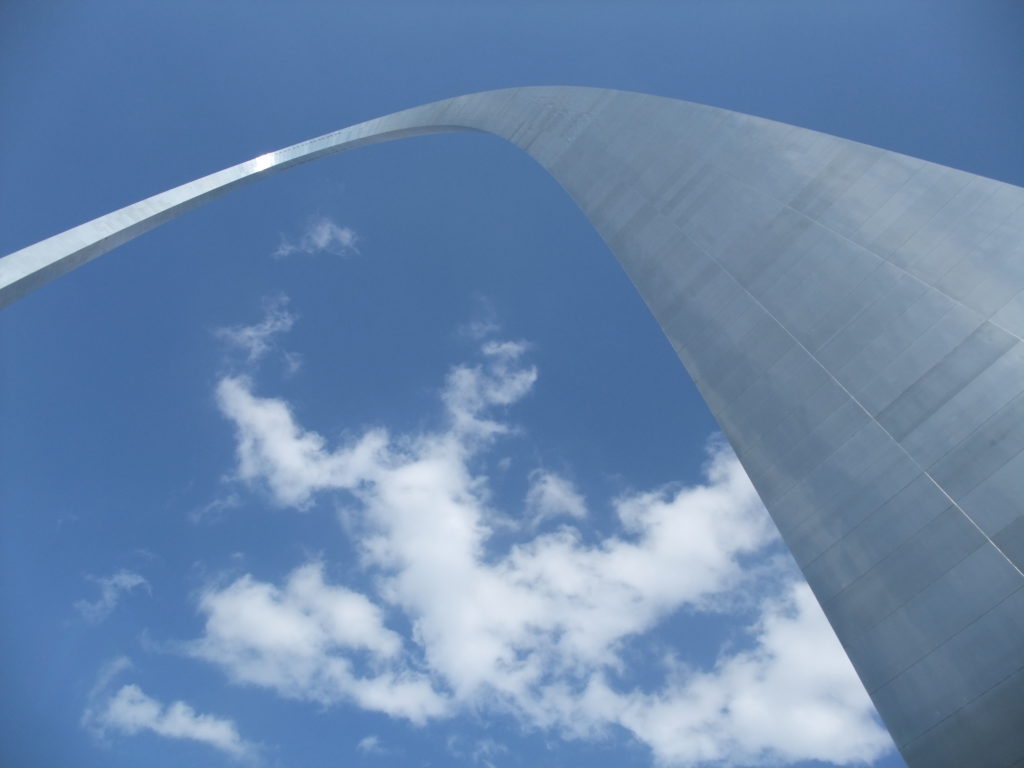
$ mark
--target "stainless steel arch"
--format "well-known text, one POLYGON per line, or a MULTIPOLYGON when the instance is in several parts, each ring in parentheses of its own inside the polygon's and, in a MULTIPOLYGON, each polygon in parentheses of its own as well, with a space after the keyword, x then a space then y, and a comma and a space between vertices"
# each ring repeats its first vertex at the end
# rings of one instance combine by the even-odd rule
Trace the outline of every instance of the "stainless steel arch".
POLYGON ((0 259, 0 306, 218 194, 296 164, 381 141, 443 131, 478 130, 501 136, 530 154, 560 182, 597 228, 647 303, 735 448, 910 766, 1024 766, 1024 222, 1024 189, 819 133, 705 106, 639 94, 573 87, 535 87, 473 94, 399 112, 274 152, 164 192, 0 259))

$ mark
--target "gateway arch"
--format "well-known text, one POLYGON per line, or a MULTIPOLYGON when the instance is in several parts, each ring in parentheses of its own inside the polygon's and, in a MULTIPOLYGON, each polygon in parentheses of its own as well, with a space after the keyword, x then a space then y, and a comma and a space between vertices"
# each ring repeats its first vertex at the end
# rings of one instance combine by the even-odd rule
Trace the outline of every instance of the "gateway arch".
POLYGON ((447 131, 487 131, 518 146, 554 176, 587 215, 641 294, 727 436, 812 588, 902 754, 912 768, 1024 765, 1024 189, 816 132, 702 105, 632 93, 573 87, 527 87, 462 96, 378 118, 268 154, 148 198, 0 259, 0 306, 218 194, 300 163, 381 141, 447 131))

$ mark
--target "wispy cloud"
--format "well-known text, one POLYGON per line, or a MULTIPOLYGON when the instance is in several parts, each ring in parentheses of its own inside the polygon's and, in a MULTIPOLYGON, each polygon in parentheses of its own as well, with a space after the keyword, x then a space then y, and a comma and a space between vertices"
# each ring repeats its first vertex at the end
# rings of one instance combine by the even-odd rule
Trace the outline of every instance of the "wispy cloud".
POLYGON ((492 739, 470 740, 454 735, 446 739, 446 748, 451 755, 461 762, 483 766, 483 768, 495 768, 497 759, 502 755, 507 754, 509 750, 506 746, 492 739))
POLYGON ((278 504, 302 508, 323 492, 344 491, 355 501, 357 545, 378 589, 377 600, 329 583, 319 562, 301 566, 280 586, 247 576, 226 587, 210 587, 200 599, 207 629, 191 648, 194 654, 222 666, 234 680, 273 688, 284 695, 324 702, 344 701, 418 722, 468 711, 512 712, 526 724, 583 739, 620 725, 651 749, 657 761, 672 765, 743 764, 807 760, 853 763, 872 760, 891 746, 874 717, 870 702, 817 605, 791 565, 779 564, 774 528, 736 458, 720 439, 710 442, 704 480, 697 485, 664 487, 611 500, 619 530, 590 544, 573 522, 587 517, 586 500, 566 479, 543 469, 533 475, 519 540, 502 554, 491 551, 497 523, 481 459, 501 437, 516 434, 503 417, 505 410, 529 394, 538 378, 523 343, 489 341, 482 347, 480 362, 453 367, 440 396, 448 418, 439 431, 393 436, 378 428, 338 446, 298 424, 287 401, 255 395, 251 380, 228 376, 218 385, 218 404, 237 429, 238 477, 262 485, 278 504), (630 684, 624 650, 679 611, 722 611, 745 594, 762 594, 742 650, 723 655, 708 669, 695 669, 666 659, 663 685, 653 690, 630 684), (557 530, 536 535, 530 521, 557 514, 564 520, 557 530), (391 611, 413 627, 406 640, 385 625, 391 611), (755 582, 749 567, 754 556, 762 562, 755 582), (356 615, 337 625, 326 617, 356 615))
POLYGON ((236 493, 232 492, 216 498, 202 506, 192 510, 189 514, 190 521, 194 523, 209 523, 221 521, 231 509, 235 509, 241 505, 241 497, 236 493))
POLYGON ((120 570, 108 577, 87 577, 99 586, 100 594, 96 600, 90 601, 84 599, 75 602, 75 609, 88 621, 96 623, 101 622, 113 612, 123 595, 133 590, 141 587, 149 591, 149 585, 146 579, 136 572, 125 570, 120 570))
POLYGON ((498 320, 498 314, 492 301, 486 297, 478 295, 475 299, 475 318, 457 328, 459 335, 478 342, 498 334, 501 330, 501 326, 498 320))
POLYGON ((379 755, 385 754, 386 750, 382 745, 380 738, 376 735, 371 734, 364 737, 357 743, 357 749, 364 754, 379 755))
POLYGON ((142 691, 137 685, 129 684, 124 686, 103 702, 99 709, 89 712, 89 725, 100 733, 106 735, 112 732, 131 735, 148 732, 167 738, 194 741, 214 748, 236 759, 252 758, 257 754, 254 745, 242 739, 235 724, 230 720, 207 714, 198 713, 189 705, 179 700, 165 705, 142 691))
POLYGON ((134 668, 132 662, 126 656, 120 656, 103 665, 89 694, 80 724, 102 740, 112 734, 133 735, 147 731, 167 738, 195 741, 213 747, 236 759, 256 758, 258 751, 257 746, 242 739, 235 724, 229 719, 198 713, 188 704, 179 700, 166 706, 133 684, 122 685, 116 692, 112 692, 115 680, 134 668))
POLYGON ((322 253, 341 255, 356 252, 358 237, 351 228, 339 225, 329 217, 318 216, 310 219, 304 232, 296 239, 282 237, 280 244, 273 253, 274 258, 284 258, 297 253, 311 254, 322 253))
POLYGON ((288 310, 289 298, 283 294, 263 300, 264 318, 256 324, 224 327, 215 330, 216 336, 238 350, 244 352, 249 363, 256 363, 269 352, 276 337, 289 331, 295 323, 296 316, 288 310))
POLYGON ((552 472, 544 470, 534 470, 530 475, 530 484, 525 501, 526 513, 536 525, 546 519, 567 516, 580 519, 587 515, 586 503, 571 481, 552 472))
POLYGON ((303 364, 303 356, 299 353, 287 351, 283 353, 284 369, 285 376, 293 376, 300 370, 303 364))

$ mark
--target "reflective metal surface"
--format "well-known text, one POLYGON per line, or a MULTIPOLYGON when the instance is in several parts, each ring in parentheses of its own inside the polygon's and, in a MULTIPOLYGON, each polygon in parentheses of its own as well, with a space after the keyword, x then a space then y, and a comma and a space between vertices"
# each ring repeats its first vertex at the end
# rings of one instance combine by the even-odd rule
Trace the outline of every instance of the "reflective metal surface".
POLYGON ((644 298, 731 442, 814 590, 908 763, 916 768, 1024 765, 1024 293, 1024 189, 815 132, 713 108, 649 96, 592 88, 517 88, 456 98, 380 118, 275 152, 186 184, 65 232, 0 260, 0 306, 221 192, 299 163, 380 141, 439 131, 476 130, 497 134, 523 149, 552 174, 587 214, 644 298))

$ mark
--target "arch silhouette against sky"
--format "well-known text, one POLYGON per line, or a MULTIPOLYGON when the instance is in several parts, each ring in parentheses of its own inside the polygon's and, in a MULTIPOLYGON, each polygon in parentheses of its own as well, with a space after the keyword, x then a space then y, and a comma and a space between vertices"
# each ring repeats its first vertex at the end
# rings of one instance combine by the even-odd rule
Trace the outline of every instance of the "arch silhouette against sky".
POLYGON ((581 207, 635 284, 730 441, 800 566, 909 766, 1024 765, 1024 367, 1024 189, 824 134, 715 108, 634 93, 575 87, 530 87, 462 96, 382 117, 255 158, 96 219, 0 259, 0 307, 128 240, 232 188, 319 157, 383 141, 445 131, 483 131, 505 138, 539 162, 581 207))

